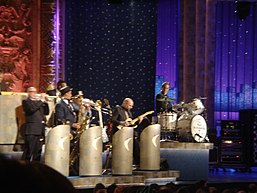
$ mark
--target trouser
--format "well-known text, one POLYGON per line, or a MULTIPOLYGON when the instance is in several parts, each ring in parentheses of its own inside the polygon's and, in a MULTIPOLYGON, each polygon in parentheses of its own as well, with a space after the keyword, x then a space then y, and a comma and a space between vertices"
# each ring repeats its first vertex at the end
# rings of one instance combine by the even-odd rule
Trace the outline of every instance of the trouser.
POLYGON ((42 140, 42 136, 38 135, 25 135, 25 144, 24 151, 22 157, 23 160, 26 160, 33 161, 31 160, 40 161, 41 157, 43 141, 42 140))

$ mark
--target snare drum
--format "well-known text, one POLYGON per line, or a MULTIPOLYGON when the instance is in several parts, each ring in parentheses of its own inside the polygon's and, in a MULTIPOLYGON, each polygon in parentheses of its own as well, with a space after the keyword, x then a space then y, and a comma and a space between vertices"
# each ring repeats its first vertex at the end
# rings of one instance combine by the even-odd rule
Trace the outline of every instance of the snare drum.
POLYGON ((173 112, 169 112, 167 113, 162 113, 158 115, 158 122, 161 126, 162 131, 163 130, 168 130, 166 131, 174 130, 175 132, 177 119, 177 114, 173 112))
POLYGON ((207 125, 205 119, 200 115, 186 115, 180 117, 177 123, 177 129, 176 127, 177 133, 177 135, 181 142, 182 141, 191 141, 195 140, 197 142, 203 142, 205 139, 207 135, 207 125))
POLYGON ((196 98, 192 100, 192 102, 188 104, 188 108, 190 113, 195 115, 203 113, 203 112, 205 108, 201 100, 196 98))

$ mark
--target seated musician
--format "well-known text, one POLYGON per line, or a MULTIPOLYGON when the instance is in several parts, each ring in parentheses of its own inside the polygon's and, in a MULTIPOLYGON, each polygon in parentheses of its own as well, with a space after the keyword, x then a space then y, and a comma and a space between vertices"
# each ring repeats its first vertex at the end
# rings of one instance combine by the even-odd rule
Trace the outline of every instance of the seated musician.
POLYGON ((76 129, 75 130, 80 128, 80 124, 76 122, 77 117, 76 116, 75 109, 71 102, 72 93, 72 89, 68 86, 65 86, 67 87, 63 87, 60 91, 61 95, 61 100, 56 104, 55 111, 56 112, 55 116, 56 124, 58 125, 65 124, 68 122, 69 122, 72 129, 76 129))
MULTIPOLYGON (((121 105, 117 105, 117 106, 113 108, 112 112, 112 116, 111 120, 113 125, 112 130, 112 136, 119 130, 118 126, 122 126, 127 127, 131 126, 131 124, 129 120, 129 118, 132 118, 131 108, 132 110, 134 103, 132 99, 130 98, 125 98, 122 103, 121 105)), ((135 165, 139 165, 140 158, 139 149, 139 139, 137 138, 137 134, 138 133, 134 132, 133 155, 133 164, 135 165)), ((142 118, 144 117, 140 116, 138 118, 138 125, 144 119, 142 118)))
POLYGON ((157 114, 159 113, 166 112, 170 112, 174 111, 172 109, 172 104, 169 102, 171 101, 167 94, 168 94, 168 92, 170 88, 170 83, 168 82, 164 82, 161 87, 161 91, 156 95, 156 112, 157 114))
MULTIPOLYGON (((80 129, 81 125, 77 122, 77 118, 76 114, 75 109, 71 101, 72 95, 72 89, 68 86, 61 88, 60 90, 61 96, 61 100, 57 102, 55 109, 55 116, 56 124, 58 125, 65 124, 69 123, 71 128, 71 134, 75 136, 74 131, 80 129)), ((74 164, 75 165, 70 167, 70 175, 78 175, 78 161, 74 164)), ((70 145, 70 149, 73 150, 76 144, 75 141, 72 140, 70 145)))

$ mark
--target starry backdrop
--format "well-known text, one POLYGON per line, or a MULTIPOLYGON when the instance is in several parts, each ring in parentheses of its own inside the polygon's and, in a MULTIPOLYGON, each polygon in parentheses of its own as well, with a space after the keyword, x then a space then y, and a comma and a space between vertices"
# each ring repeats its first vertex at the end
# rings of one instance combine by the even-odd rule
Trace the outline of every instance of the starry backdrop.
POLYGON ((245 2, 221 1, 217 3, 216 30, 216 52, 215 75, 215 120, 230 120, 228 119, 237 120, 239 117, 239 110, 244 109, 257 109, 257 40, 257 2, 245 2))
POLYGON ((94 100, 106 98, 109 99, 111 106, 120 104, 125 97, 130 97, 134 99, 135 105, 133 112, 135 116, 154 109, 154 97, 156 61, 156 40, 157 0, 150 1, 146 0, 125 0, 121 3, 110 3, 106 0, 93 0, 89 1, 81 0, 66 0, 66 24, 65 31, 66 35, 65 44, 66 49, 65 64, 66 66, 65 79, 75 92, 82 89, 85 98, 90 98, 94 100))

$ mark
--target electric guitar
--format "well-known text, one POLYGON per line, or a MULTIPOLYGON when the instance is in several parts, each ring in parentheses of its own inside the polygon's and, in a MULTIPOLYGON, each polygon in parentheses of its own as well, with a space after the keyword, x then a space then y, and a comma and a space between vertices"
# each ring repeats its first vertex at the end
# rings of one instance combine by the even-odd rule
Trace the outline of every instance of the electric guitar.
MULTIPOLYGON (((134 124, 139 120, 139 117, 145 117, 146 116, 154 113, 154 111, 149 111, 145 113, 132 120, 131 118, 126 119, 126 121, 130 123, 130 126, 127 127, 131 127, 135 128, 138 126, 134 124)), ((119 130, 123 128, 124 127, 126 127, 122 125, 118 125, 117 127, 119 130)))

